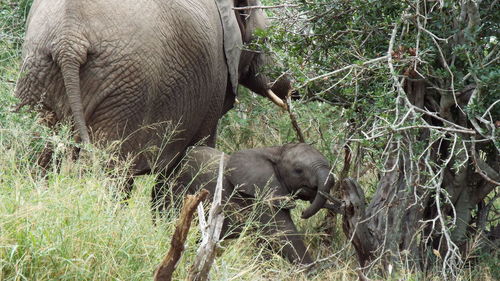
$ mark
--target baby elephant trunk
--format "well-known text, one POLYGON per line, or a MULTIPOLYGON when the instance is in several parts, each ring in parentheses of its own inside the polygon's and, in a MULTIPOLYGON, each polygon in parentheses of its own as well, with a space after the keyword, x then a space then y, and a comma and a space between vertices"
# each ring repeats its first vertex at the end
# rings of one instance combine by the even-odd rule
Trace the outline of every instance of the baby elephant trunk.
POLYGON ((324 206, 326 202, 326 198, 320 192, 329 193, 330 189, 334 184, 334 177, 329 172, 329 168, 324 167, 317 169, 318 189, 316 195, 313 201, 309 207, 305 210, 303 212, 301 216, 304 220, 314 215, 324 206))

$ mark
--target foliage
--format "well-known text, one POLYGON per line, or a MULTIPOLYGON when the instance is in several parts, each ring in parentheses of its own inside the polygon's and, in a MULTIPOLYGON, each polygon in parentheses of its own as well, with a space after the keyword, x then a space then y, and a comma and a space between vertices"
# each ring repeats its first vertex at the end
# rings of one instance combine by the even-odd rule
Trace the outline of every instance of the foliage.
MULTIPOLYGON (((422 249, 431 248, 444 257, 436 263, 445 277, 457 276, 468 254, 479 248, 464 249, 479 228, 487 232, 498 228, 498 217, 483 223, 479 223, 482 202, 491 202, 485 196, 490 192, 493 214, 498 212, 497 195, 499 160, 500 92, 498 86, 498 1, 405 1, 399 2, 330 0, 314 1, 267 1, 268 6, 280 4, 283 8, 272 12, 278 24, 261 36, 268 38, 267 52, 276 54, 284 63, 271 71, 286 72, 296 80, 296 90, 302 97, 299 103, 309 105, 311 101, 323 101, 335 111, 342 107, 343 122, 347 125, 337 140, 349 146, 358 160, 353 165, 358 172, 371 163, 378 168, 378 183, 368 192, 374 196, 373 200, 392 198, 393 191, 397 193, 394 205, 411 203, 406 201, 409 197, 425 211, 403 210, 391 215, 402 218, 408 216, 422 220, 397 222, 396 225, 425 230, 421 234, 422 239, 412 240, 422 249), (384 180, 395 176, 407 184, 406 189, 384 180), (482 199, 475 197, 484 192, 482 199), (384 166, 394 162, 394 166, 384 166)), ((400 238, 376 227, 375 222, 369 231, 383 238, 375 248, 393 252, 407 250, 402 241, 391 241, 400 238)), ((378 226, 391 224, 386 218, 374 217, 383 212, 396 212, 396 208, 383 207, 383 203, 372 201, 365 212, 373 208, 373 216, 367 215, 368 224, 376 221, 378 226)), ((387 264, 402 263, 397 257, 387 259, 381 254, 383 271, 387 272, 387 264)), ((413 260, 421 259, 417 251, 412 251, 413 260)), ((358 178, 352 170, 349 175, 358 178)))
MULTIPOLYGON (((417 55, 419 70, 424 76, 429 77, 433 86, 440 87, 438 79, 450 79, 453 74, 454 85, 457 91, 474 79, 481 88, 481 94, 468 108, 478 114, 484 114, 488 106, 500 98, 498 82, 498 16, 495 9, 499 4, 494 1, 480 1, 481 20, 486 23, 477 29, 466 30, 461 44, 453 44, 453 36, 457 31, 452 22, 461 11, 455 1, 440 1, 442 5, 417 1, 411 5, 401 2, 324 0, 311 2, 303 1, 286 1, 291 5, 298 5, 298 7, 274 11, 274 16, 280 19, 280 25, 274 26, 261 36, 270 37, 267 51, 277 54, 285 64, 279 70, 289 72, 296 81, 297 89, 305 101, 318 99, 326 101, 335 106, 340 105, 347 109, 347 118, 355 118, 357 123, 374 122, 378 117, 386 118, 390 123, 396 100, 396 93, 391 89, 393 84, 384 60, 373 64, 362 66, 364 61, 387 55, 390 34, 395 24, 401 21, 401 16, 409 11, 415 5, 419 4, 422 14, 424 8, 428 9, 426 31, 434 35, 424 34, 415 27, 417 19, 409 13, 393 54, 397 70, 403 73, 413 66, 417 55), (453 56, 453 63, 450 67, 451 74, 440 61, 439 49, 434 40, 448 41, 441 51, 453 56), (319 76, 324 75, 350 65, 360 66, 315 80, 319 76)), ((500 120, 500 106, 491 109, 492 120, 500 120)), ((282 4, 284 1, 266 1, 270 4, 282 4)))

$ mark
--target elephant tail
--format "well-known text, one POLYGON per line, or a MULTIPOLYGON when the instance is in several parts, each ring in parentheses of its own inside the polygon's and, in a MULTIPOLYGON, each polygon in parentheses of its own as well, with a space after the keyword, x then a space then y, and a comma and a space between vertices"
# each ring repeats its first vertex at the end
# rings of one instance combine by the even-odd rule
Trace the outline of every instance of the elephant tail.
POLYGON ((60 68, 64 82, 65 90, 74 121, 76 129, 83 143, 90 143, 90 138, 86 123, 80 85, 80 66, 86 62, 87 58, 87 50, 89 46, 88 42, 85 40, 81 40, 69 39, 77 36, 64 36, 60 39, 53 43, 51 52, 54 59, 60 68))

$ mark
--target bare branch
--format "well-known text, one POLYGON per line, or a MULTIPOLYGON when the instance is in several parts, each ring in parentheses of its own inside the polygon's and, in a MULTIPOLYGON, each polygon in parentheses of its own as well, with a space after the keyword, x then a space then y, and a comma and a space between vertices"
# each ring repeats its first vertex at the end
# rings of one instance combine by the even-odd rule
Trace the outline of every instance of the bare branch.
POLYGON ((472 132, 474 131, 467 128, 459 125, 455 123, 449 121, 439 116, 435 113, 425 110, 415 106, 412 106, 412 109, 419 112, 430 116, 441 121, 446 124, 450 125, 457 128, 461 130, 467 131, 467 134, 470 134, 471 130, 472 132))
POLYGON ((484 179, 491 183, 495 186, 500 186, 500 173, 496 171, 492 168, 478 156, 476 151, 475 148, 475 142, 471 142, 471 152, 474 165, 476 169, 476 172, 481 175, 484 179))
POLYGON ((489 106, 482 116, 480 117, 484 118, 485 118, 485 117, 491 110, 496 104, 500 102, 500 99, 497 100, 489 106))
POLYGON ((207 197, 209 192, 203 189, 194 195, 189 195, 185 198, 179 218, 173 235, 172 236, 171 245, 170 249, 160 265, 157 269, 154 275, 154 281, 168 281, 172 280, 172 276, 178 262, 184 250, 184 246, 192 221, 194 212, 198 205, 207 197))
POLYGON ((198 208, 198 212, 200 220, 200 226, 203 238, 199 248, 198 249, 195 262, 191 268, 188 280, 191 281, 201 281, 208 280, 208 275, 215 258, 215 251, 221 233, 224 217, 222 210, 222 197, 224 161, 224 154, 222 154, 219 164, 219 169, 215 192, 213 195, 213 201, 209 213, 208 224, 205 220, 203 207, 199 204, 198 208))
POLYGON ((457 133, 467 134, 471 135, 475 135, 477 133, 473 130, 467 129, 457 129, 437 126, 425 125, 416 125, 412 126, 408 126, 396 128, 390 127, 380 127, 375 129, 383 132, 381 132, 370 136, 365 134, 365 137, 361 139, 354 138, 350 138, 347 140, 357 142, 367 140, 371 140, 379 138, 383 136, 397 132, 401 132, 409 130, 420 129, 427 129, 446 132, 457 133))

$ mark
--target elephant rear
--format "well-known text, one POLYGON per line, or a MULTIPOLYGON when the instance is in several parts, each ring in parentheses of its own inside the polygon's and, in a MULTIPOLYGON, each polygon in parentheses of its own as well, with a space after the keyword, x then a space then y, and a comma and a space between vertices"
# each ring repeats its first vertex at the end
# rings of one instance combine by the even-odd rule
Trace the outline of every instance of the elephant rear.
POLYGON ((146 174, 155 167, 161 170, 175 164, 185 148, 207 137, 214 141, 217 122, 223 113, 227 80, 227 68, 224 62, 220 21, 214 1, 106 0, 94 1, 88 0, 35 0, 30 13, 23 53, 23 64, 16 91, 21 103, 41 111, 44 116, 53 116, 52 124, 66 119, 73 120, 77 134, 85 142, 91 141, 101 143, 120 142, 120 155, 124 158, 129 154, 135 156, 131 174, 146 174))
POLYGON ((25 40, 23 47, 23 61, 20 78, 16 88, 16 96, 20 99, 22 104, 26 104, 33 107, 37 106, 46 113, 53 114, 53 118, 59 120, 68 114, 70 107, 80 136, 86 142, 90 142, 83 114, 83 106, 81 98, 79 75, 80 65, 86 62, 88 49, 90 44, 81 31, 77 31, 78 26, 72 18, 76 13, 67 13, 73 8, 64 1, 35 1, 30 12, 25 40), (65 94, 59 96, 54 94, 65 90, 65 94))

